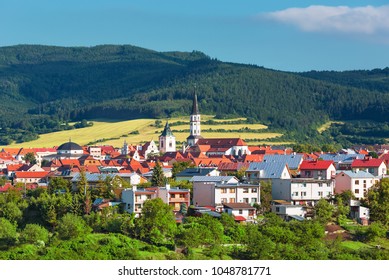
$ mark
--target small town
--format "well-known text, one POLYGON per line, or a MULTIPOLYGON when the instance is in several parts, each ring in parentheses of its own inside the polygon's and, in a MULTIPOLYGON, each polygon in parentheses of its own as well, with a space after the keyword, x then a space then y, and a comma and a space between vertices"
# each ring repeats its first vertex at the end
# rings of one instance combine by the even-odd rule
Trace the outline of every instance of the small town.
MULTIPOLYGON (((310 153, 297 153, 286 146, 249 146, 243 140, 231 134, 231 138, 208 139, 201 136, 201 115, 195 91, 189 118, 190 134, 178 151, 175 137, 167 121, 157 143, 149 141, 141 145, 132 145, 124 142, 122 147, 105 146, 81 146, 69 140, 56 147, 46 148, 2 148, 0 154, 0 164, 2 172, 0 191, 1 242, 2 250, 25 243, 35 244, 40 251, 47 243, 70 240, 80 237, 91 231, 104 234, 119 233, 141 240, 154 246, 164 246, 176 254, 174 258, 188 258, 196 247, 213 252, 195 258, 209 258, 224 259, 226 254, 233 258, 258 258, 293 259, 299 257, 278 246, 288 234, 296 234, 303 229, 296 224, 307 225, 315 237, 331 242, 357 242, 358 249, 343 248, 344 252, 340 258, 386 258, 388 248, 378 242, 378 238, 386 238, 386 226, 388 218, 387 197, 389 153, 389 145, 380 145, 343 149, 335 153, 314 152, 310 153), (255 227, 265 227, 269 224, 288 225, 288 233, 267 237, 278 249, 266 249, 266 244, 253 245, 254 240, 246 241, 251 234, 257 238, 265 234, 249 232, 255 227), (241 245, 251 246, 244 251, 227 252, 220 244, 241 245), (204 232, 199 225, 209 227, 208 232, 204 232), (82 217, 78 225, 71 223, 82 217), (222 229, 217 229, 216 220, 222 229), (311 228, 319 225, 323 228, 311 228), (358 250, 364 253, 355 254, 358 250)), ((330 249, 318 249, 315 244, 312 254, 308 253, 300 257, 304 259, 323 259, 340 257, 326 251, 330 249)), ((64 254, 64 258, 84 258, 76 253, 68 255, 64 254)), ((126 258, 144 258, 137 254, 126 258)), ((303 233, 300 238, 313 238, 303 233)), ((13 256, 5 254, 1 256, 9 259, 13 256)), ((107 258, 119 258, 115 255, 107 258)))

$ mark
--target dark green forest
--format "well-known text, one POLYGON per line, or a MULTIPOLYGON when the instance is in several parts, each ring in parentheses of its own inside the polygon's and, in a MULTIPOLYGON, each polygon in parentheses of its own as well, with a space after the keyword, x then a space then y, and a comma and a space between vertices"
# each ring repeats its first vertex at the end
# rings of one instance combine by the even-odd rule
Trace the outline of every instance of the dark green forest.
POLYGON ((338 144, 342 145, 384 143, 387 131, 366 131, 363 127, 363 135, 351 138, 343 134, 342 128, 334 128, 324 134, 317 133, 317 127, 329 120, 364 121, 372 122, 380 130, 381 123, 388 121, 389 103, 389 68, 367 71, 290 73, 268 69, 258 66, 222 62, 198 51, 188 52, 159 52, 128 45, 105 45, 93 47, 61 47, 30 45, 0 47, 0 94, 2 101, 0 105, 0 145, 37 139, 37 134, 73 128, 67 124, 72 121, 92 120, 98 118, 107 118, 121 120, 149 117, 160 118, 189 114, 193 92, 196 86, 201 114, 209 114, 245 117, 268 125, 270 130, 284 133, 283 140, 315 144, 338 144))

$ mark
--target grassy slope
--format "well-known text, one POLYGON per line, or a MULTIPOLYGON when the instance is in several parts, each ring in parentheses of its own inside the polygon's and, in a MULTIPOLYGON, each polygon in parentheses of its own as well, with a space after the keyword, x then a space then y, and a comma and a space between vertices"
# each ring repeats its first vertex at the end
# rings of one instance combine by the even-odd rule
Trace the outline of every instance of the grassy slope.
MULTIPOLYGON (((69 140, 77 143, 83 145, 95 140, 113 138, 118 138, 120 139, 108 140, 99 142, 100 145, 112 145, 116 147, 122 147, 124 140, 131 144, 136 144, 151 140, 158 141, 158 138, 164 128, 156 128, 154 125, 156 119, 138 119, 127 121, 115 122, 104 120, 93 121, 94 125, 86 128, 42 134, 38 140, 23 143, 13 144, 7 147, 50 147, 57 146, 69 140), (139 134, 128 134, 133 131, 139 131, 139 134)), ((244 139, 251 139, 255 138, 259 139, 274 138, 282 134, 268 132, 260 133, 238 132, 203 132, 202 135, 208 138, 231 138, 240 137, 244 139)), ((247 127, 251 129, 266 129, 266 126, 259 124, 221 124, 219 125, 202 125, 202 129, 238 129, 247 127)), ((184 141, 188 135, 188 132, 175 132, 176 141, 184 141)), ((172 130, 180 130, 189 129, 189 124, 183 125, 172 126, 172 130)), ((172 123, 178 121, 187 121, 187 118, 173 118, 168 121, 172 123)), ((258 143, 250 142, 250 145, 257 144, 266 144, 266 140, 258 143)), ((211 118, 211 116, 203 116, 204 121, 211 118)))

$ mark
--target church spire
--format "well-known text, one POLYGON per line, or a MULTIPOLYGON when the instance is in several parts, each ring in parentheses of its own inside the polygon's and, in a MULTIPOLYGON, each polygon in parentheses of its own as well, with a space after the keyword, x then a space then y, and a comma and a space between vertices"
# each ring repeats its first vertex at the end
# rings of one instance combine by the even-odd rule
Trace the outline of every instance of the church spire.
POLYGON ((196 87, 195 85, 193 100, 192 111, 191 115, 199 115, 199 112, 197 98, 196 87))

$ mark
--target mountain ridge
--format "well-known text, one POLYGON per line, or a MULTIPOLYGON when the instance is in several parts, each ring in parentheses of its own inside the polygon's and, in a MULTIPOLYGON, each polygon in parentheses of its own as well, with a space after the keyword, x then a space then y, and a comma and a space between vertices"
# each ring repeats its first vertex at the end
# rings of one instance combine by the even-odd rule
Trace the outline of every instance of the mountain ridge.
MULTIPOLYGON (((389 93, 386 89, 387 68, 380 70, 374 69, 375 76, 368 75, 372 72, 349 72, 346 79, 344 73, 324 73, 314 72, 296 73, 270 69, 259 66, 225 62, 214 59, 199 51, 185 52, 159 52, 130 45, 102 45, 90 47, 64 47, 37 45, 20 45, 0 48, 0 96, 3 101, 0 105, 0 128, 0 143, 30 140, 37 137, 38 133, 66 129, 62 124, 71 121, 103 117, 126 119, 145 117, 163 117, 188 115, 194 85, 196 85, 199 99, 200 112, 207 114, 232 115, 252 118, 261 122, 276 130, 290 130, 289 137, 299 141, 308 141, 320 137, 313 132, 319 125, 329 120, 353 120, 370 119, 376 121, 386 121, 389 110, 389 93), (377 83, 377 76, 382 78, 377 83), (18 107, 15 113, 15 103, 18 107)), ((327 141, 322 138, 317 141, 327 141)))

